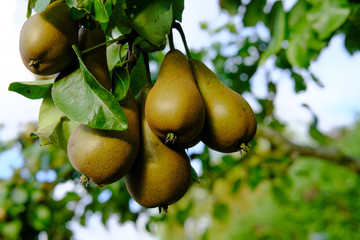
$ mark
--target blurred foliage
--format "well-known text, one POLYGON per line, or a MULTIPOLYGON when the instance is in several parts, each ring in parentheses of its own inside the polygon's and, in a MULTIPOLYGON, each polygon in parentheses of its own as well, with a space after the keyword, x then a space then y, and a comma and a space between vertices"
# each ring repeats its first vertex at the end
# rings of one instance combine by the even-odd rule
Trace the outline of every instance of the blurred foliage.
MULTIPOLYGON (((39 233, 46 233, 49 239, 69 239, 72 235, 68 226, 69 220, 77 221, 84 225, 93 212, 101 212, 104 225, 112 214, 119 215, 120 222, 137 221, 140 215, 147 219, 146 230, 157 234, 164 239, 359 239, 360 228, 359 175, 340 162, 336 165, 324 159, 312 157, 302 157, 301 153, 289 155, 268 139, 258 135, 251 144, 252 150, 243 156, 238 153, 225 155, 203 148, 190 156, 200 178, 200 184, 194 184, 182 200, 170 206, 168 215, 141 208, 132 201, 122 180, 101 188, 91 184, 86 188, 79 184, 79 175, 71 166, 65 153, 52 145, 39 146, 38 139, 28 137, 35 129, 30 129, 13 141, 0 143, 1 152, 11 149, 20 151, 25 165, 15 170, 11 178, 0 180, 0 239, 37 239, 39 233)), ((258 103, 257 119, 260 126, 266 126, 284 134, 286 127, 274 114, 274 102, 281 79, 277 79, 270 73, 275 70, 285 72, 294 83, 294 93, 306 91, 308 82, 312 81, 321 86, 326 85, 326 79, 319 80, 308 68, 336 34, 345 34, 345 48, 352 54, 360 49, 360 2, 347 0, 336 1, 328 0, 320 1, 300 0, 289 9, 284 9, 282 1, 256 1, 220 0, 219 4, 228 17, 228 21, 214 30, 205 23, 201 26, 212 38, 225 33, 227 38, 212 43, 212 47, 192 53, 193 57, 209 63, 222 81, 239 93, 245 93, 258 103), (267 97, 259 98, 252 94, 252 78, 260 66, 268 72, 266 81, 267 97)), ((309 136, 313 139, 311 143, 319 147, 328 146, 335 148, 354 158, 359 159, 360 123, 337 131, 329 136, 318 130, 318 116, 307 106, 314 120, 309 126, 309 136)), ((150 54, 150 66, 156 66, 151 74, 154 80, 165 52, 159 51, 150 54)), ((144 62, 140 58, 129 78, 143 78, 144 70, 140 65, 144 62)), ((142 86, 132 80, 129 87, 137 92, 142 86)), ((154 41, 151 34, 143 32, 144 38, 154 41)), ((117 28, 126 31, 128 27, 125 22, 117 28)), ((108 28, 116 28, 109 23, 108 28)), ((0 162, 4 155, 0 153, 0 162)), ((116 19, 122 16, 112 16, 116 19)))
MULTIPOLYGON (((182 200, 170 207, 168 214, 159 214, 134 205, 122 180, 101 188, 92 184, 87 188, 79 184, 79 174, 73 170, 64 152, 51 145, 39 146, 38 140, 23 134, 10 143, 0 143, 3 149, 18 149, 25 160, 24 166, 14 170, 12 178, 0 180, 0 239, 37 239, 39 232, 46 232, 48 239, 69 239, 72 234, 66 223, 72 220, 85 225, 87 220, 93 213, 101 212, 104 226, 111 215, 117 214, 121 222, 136 221, 142 213, 148 220, 146 228, 164 239, 317 239, 316 236, 322 239, 356 239, 360 237, 360 202, 358 202, 360 177, 345 167, 340 167, 321 159, 306 157, 300 157, 295 160, 288 156, 283 156, 278 150, 271 147, 271 143, 265 138, 258 137, 251 153, 244 155, 239 154, 223 155, 205 148, 203 152, 191 155, 193 165, 202 166, 199 172, 200 184, 194 184, 182 200), (41 177, 40 173, 46 174, 50 170, 55 170, 55 177, 41 177)), ((360 134, 360 121, 353 126, 338 130, 332 145, 342 147, 347 154, 360 157, 357 144, 360 134)), ((5 159, 0 154, 0 160, 5 159)))
MULTIPOLYGON (((203 172, 200 176, 200 185, 192 187, 190 193, 176 205, 172 209, 166 217, 166 221, 159 221, 161 217, 153 217, 152 221, 159 222, 162 239, 285 239, 359 239, 360 221, 360 204, 358 200, 360 179, 359 175, 350 171, 345 167, 339 167, 322 159, 307 157, 301 157, 293 161, 285 156, 279 156, 278 151, 270 148, 266 139, 258 138, 258 144, 254 150, 254 154, 243 156, 224 156, 211 159, 209 168, 203 168, 203 172), (222 174, 217 175, 220 170, 222 174)), ((354 126, 341 130, 335 138, 339 146, 347 146, 346 152, 351 155, 358 155, 358 148, 356 144, 360 129, 360 122, 354 126)), ((202 160, 208 157, 204 155, 196 155, 202 160)))

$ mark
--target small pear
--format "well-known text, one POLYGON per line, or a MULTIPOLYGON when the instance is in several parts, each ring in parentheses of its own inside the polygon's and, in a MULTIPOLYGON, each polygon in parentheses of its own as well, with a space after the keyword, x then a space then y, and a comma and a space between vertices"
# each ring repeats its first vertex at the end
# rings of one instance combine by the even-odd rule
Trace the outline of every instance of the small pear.
MULTIPOLYGON (((104 45, 94 49, 86 53, 81 56, 84 63, 86 67, 89 71, 102 86, 110 92, 111 86, 111 80, 108 68, 106 52, 106 46, 104 45)), ((104 32, 101 27, 96 28, 92 30, 88 30, 87 28, 83 27, 79 30, 79 47, 81 51, 85 50, 106 42, 106 37, 104 32)))
POLYGON ((178 50, 171 50, 166 54, 161 66, 157 80, 150 92, 146 102, 145 111, 146 119, 152 131, 160 138, 168 142, 173 142, 184 143, 193 142, 198 136, 203 126, 205 118, 205 111, 201 96, 197 88, 189 63, 183 53, 178 50))
POLYGON ((234 91, 221 82, 215 74, 204 64, 202 62, 195 59, 188 60, 191 65, 197 85, 202 97, 205 107, 206 114, 204 127, 200 136, 201 141, 205 143, 209 147, 217 151, 227 153, 239 151, 247 151, 247 145, 254 137, 256 133, 257 124, 254 112, 246 100, 238 93, 234 91))
POLYGON ((128 122, 128 129, 124 131, 105 130, 94 129, 82 124, 73 131, 69 138, 67 147, 69 159, 72 165, 76 170, 84 175, 97 185, 101 186, 112 183, 120 179, 127 173, 134 162, 138 153, 140 140, 139 129, 139 116, 137 103, 131 91, 128 91, 127 95, 120 103, 128 122))
POLYGON ((75 58, 75 54, 71 46, 78 43, 78 26, 77 22, 71 19, 68 13, 69 8, 64 1, 55 1, 48 6, 43 12, 34 14, 26 20, 21 29, 20 35, 19 46, 20 54, 23 62, 27 69, 38 75, 51 75, 60 72, 70 65, 75 58))
POLYGON ((125 182, 128 190, 133 199, 142 206, 149 208, 158 207, 166 210, 168 205, 175 203, 183 197, 191 184, 192 178, 192 169, 190 164, 190 160, 186 153, 184 148, 176 144, 168 146, 163 143, 151 130, 145 118, 145 102, 151 87, 146 85, 140 92, 138 96, 138 101, 140 113, 140 125, 141 139, 139 155, 132 167, 125 177, 125 182))

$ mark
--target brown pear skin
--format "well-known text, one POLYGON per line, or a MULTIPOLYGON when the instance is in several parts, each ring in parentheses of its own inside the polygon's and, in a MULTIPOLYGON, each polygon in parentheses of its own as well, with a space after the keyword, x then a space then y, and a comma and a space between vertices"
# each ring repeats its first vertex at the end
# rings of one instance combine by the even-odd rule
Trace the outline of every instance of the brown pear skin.
POLYGON ((20 54, 23 62, 27 69, 38 75, 51 75, 59 72, 65 69, 76 57, 71 45, 78 43, 78 26, 77 22, 71 19, 68 13, 69 8, 64 1, 57 1, 50 4, 43 12, 34 14, 26 20, 21 29, 20 35, 19 46, 20 54))
POLYGON ((254 112, 246 100, 238 93, 232 90, 219 80, 215 73, 210 70, 207 66, 200 61, 195 59, 189 59, 197 85, 203 99, 206 114, 204 127, 200 136, 201 141, 206 145, 214 150, 225 153, 229 153, 239 151, 247 151, 247 146, 250 140, 252 140, 256 134, 257 124, 254 112))
POLYGON ((145 118, 145 101, 152 86, 145 86, 140 92, 138 96, 138 100, 140 115, 140 125, 141 139, 139 155, 132 167, 125 177, 125 182, 128 190, 133 199, 142 206, 148 208, 158 207, 166 212, 167 206, 176 202, 184 196, 191 184, 192 178, 192 172, 189 158, 182 146, 177 144, 171 145, 164 144, 151 130, 145 118))
POLYGON ((188 61, 183 53, 178 50, 170 50, 165 56, 160 68, 157 80, 150 92, 146 102, 145 111, 146 119, 150 127, 155 134, 162 139, 168 142, 186 143, 194 141, 200 133, 205 120, 205 111, 201 96, 198 90, 188 61))
POLYGON ((67 147, 69 159, 73 167, 79 172, 88 177, 91 181, 100 186, 113 183, 121 178, 128 172, 135 160, 139 150, 140 137, 139 130, 139 115, 137 103, 130 89, 127 95, 120 103, 128 122, 128 129, 124 131, 106 130, 93 129, 85 125, 81 125, 74 130, 70 136, 67 147))
MULTIPOLYGON (((82 54, 82 59, 86 67, 89 71, 102 86, 110 92, 111 86, 111 81, 110 74, 108 68, 106 52, 106 46, 104 45, 94 49, 86 53, 82 54)), ((79 47, 81 51, 85 50, 106 42, 106 37, 104 32, 101 27, 89 30, 83 26, 79 31, 79 47)))

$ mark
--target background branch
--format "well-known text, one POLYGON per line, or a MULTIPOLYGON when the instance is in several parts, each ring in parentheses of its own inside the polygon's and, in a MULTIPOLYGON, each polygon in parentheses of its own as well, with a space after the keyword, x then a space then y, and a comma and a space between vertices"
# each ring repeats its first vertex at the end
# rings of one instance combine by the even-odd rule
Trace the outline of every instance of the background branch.
POLYGON ((267 139, 270 143, 279 149, 287 154, 294 156, 303 156, 314 157, 323 159, 327 161, 338 165, 347 167, 358 174, 360 174, 360 160, 345 154, 341 151, 332 147, 323 147, 319 146, 315 147, 300 145, 296 144, 292 142, 283 135, 277 131, 269 127, 263 126, 258 126, 258 130, 257 133, 258 137, 262 137, 267 139))

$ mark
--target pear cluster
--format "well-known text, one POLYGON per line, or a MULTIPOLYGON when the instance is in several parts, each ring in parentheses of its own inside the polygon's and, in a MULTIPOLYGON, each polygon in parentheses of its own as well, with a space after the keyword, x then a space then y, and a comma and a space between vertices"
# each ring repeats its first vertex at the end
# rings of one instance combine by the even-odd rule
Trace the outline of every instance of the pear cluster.
MULTIPOLYGON (((150 208, 157 207, 161 210, 167 211, 168 206, 180 200, 187 192, 193 180, 193 171, 190 163, 190 159, 185 150, 201 141, 214 150, 226 153, 247 150, 248 143, 255 136, 257 124, 253 110, 244 98, 221 82, 214 73, 201 62, 194 59, 188 59, 180 50, 172 49, 165 55, 155 84, 146 84, 138 94, 136 98, 130 89, 119 103, 127 119, 128 127, 125 131, 95 129, 81 123, 71 134, 67 143, 67 154, 74 169, 83 174, 82 180, 89 180, 100 186, 113 183, 124 177, 127 189, 134 200, 144 207, 150 208)), ((87 69, 106 90, 111 91, 112 84, 107 64, 106 47, 102 44, 107 40, 104 31, 100 28, 89 30, 80 26, 68 16, 68 7, 64 1, 54 1, 41 13, 31 16, 23 25, 20 36, 20 53, 25 66, 32 72, 39 75, 50 75, 63 71, 70 66, 76 58, 71 45, 76 44, 80 50, 93 49, 84 53, 81 57, 87 69)))
POLYGON ((154 86, 150 92, 145 107, 145 113, 146 119, 152 131, 161 139, 167 143, 180 143, 187 147, 190 147, 201 141, 210 148, 219 152, 228 153, 239 151, 247 151, 249 141, 256 135, 257 124, 254 112, 246 100, 238 93, 232 90, 219 80, 215 73, 210 70, 207 66, 200 61, 195 59, 188 59, 177 49, 171 50, 167 53, 161 66, 157 80, 154 86))
POLYGON ((140 152, 133 166, 125 176, 126 185, 130 194, 137 202, 146 207, 153 207, 158 206, 166 210, 167 206, 179 200, 186 192, 191 183, 192 179, 190 160, 185 152, 185 148, 193 146, 201 141, 209 147, 217 151, 227 153, 239 151, 247 151, 248 143, 255 136, 257 125, 255 114, 246 100, 239 94, 229 88, 219 80, 215 74, 200 61, 193 59, 188 60, 183 53, 175 49, 168 52, 162 62, 158 77, 154 85, 144 87, 138 97, 140 113, 140 129, 141 135, 140 152))

